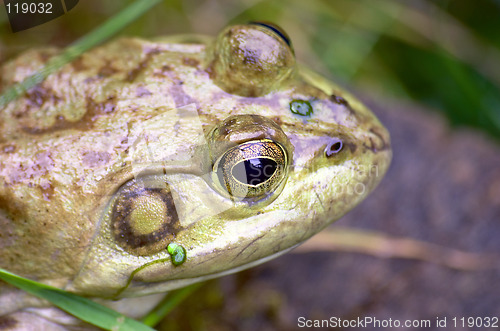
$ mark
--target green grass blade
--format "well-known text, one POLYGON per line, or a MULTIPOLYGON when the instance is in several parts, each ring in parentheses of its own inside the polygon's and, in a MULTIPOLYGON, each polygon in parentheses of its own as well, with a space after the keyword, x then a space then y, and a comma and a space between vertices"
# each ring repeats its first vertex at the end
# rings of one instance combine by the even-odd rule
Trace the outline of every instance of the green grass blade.
POLYGON ((149 331, 154 330, 149 327, 133 319, 127 317, 107 307, 101 305, 89 299, 43 284, 18 276, 0 268, 0 279, 25 291, 40 298, 47 300, 63 310, 73 315, 82 320, 107 330, 140 331, 149 331))
POLYGON ((160 0, 137 0, 120 12, 112 17, 99 27, 78 40, 65 49, 61 54, 50 59, 45 67, 36 73, 21 82, 10 87, 0 96, 0 109, 21 95, 26 91, 40 83, 49 75, 61 67, 79 56, 87 50, 95 46, 105 40, 119 31, 136 19, 152 7, 162 1, 160 0))
POLYGON ((181 289, 171 293, 167 296, 146 316, 141 320, 144 324, 152 327, 159 323, 166 315, 193 292, 199 288, 203 283, 197 283, 181 289))

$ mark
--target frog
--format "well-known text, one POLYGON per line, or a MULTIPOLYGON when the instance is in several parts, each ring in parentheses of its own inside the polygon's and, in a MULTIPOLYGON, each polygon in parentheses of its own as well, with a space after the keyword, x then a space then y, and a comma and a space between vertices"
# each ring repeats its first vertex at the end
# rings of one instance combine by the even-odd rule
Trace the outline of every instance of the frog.
MULTIPOLYGON (((151 38, 122 37, 88 51, 48 76, 45 80, 1 108, 0 119, 0 267, 14 273, 97 301, 135 318, 144 315, 169 291, 252 267, 284 254, 340 218, 370 194, 385 175, 391 160, 390 134, 373 113, 350 93, 297 61, 292 41, 285 31, 276 24, 259 21, 226 26, 215 38, 201 35, 186 35, 151 38)), ((40 299, 0 282, 0 325, 7 330, 38 328, 69 330, 75 327, 91 327, 40 299)), ((0 92, 42 69, 51 58, 61 53, 60 49, 48 47, 30 50, 3 64, 0 70, 0 92)))

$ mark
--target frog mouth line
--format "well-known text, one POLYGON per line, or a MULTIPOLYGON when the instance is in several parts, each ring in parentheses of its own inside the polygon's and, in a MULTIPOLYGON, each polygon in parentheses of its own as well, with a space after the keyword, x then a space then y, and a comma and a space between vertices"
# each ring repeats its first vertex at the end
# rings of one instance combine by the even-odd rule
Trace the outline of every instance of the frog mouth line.
MULTIPOLYGON (((276 253, 248 263, 234 268, 213 273, 206 273, 196 277, 175 279, 164 281, 157 281, 148 284, 155 284, 161 287, 166 282, 173 283, 180 282, 179 286, 174 286, 169 289, 174 289, 186 286, 195 283, 220 277, 238 272, 247 269, 251 268, 280 256, 292 250, 301 244, 299 243, 276 253)), ((171 258, 162 258, 149 262, 134 270, 129 277, 125 286, 116 292, 111 298, 115 300, 116 299, 122 298, 121 296, 129 287, 132 282, 135 275, 139 272, 152 265, 165 262, 169 262, 171 258)))

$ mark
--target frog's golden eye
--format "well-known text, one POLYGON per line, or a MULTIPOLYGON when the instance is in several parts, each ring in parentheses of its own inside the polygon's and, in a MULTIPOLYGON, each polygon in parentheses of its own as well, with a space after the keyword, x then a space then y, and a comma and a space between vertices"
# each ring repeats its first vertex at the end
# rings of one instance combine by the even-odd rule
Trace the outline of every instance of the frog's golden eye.
POLYGON ((281 182, 285 177, 286 173, 287 157, 283 147, 270 139, 245 142, 228 150, 215 162, 213 170, 221 187, 233 197, 244 198, 249 198, 258 197, 274 190, 281 182))
POLYGON ((325 151, 325 155, 328 157, 330 157, 338 153, 342 150, 343 146, 343 141, 337 138, 335 139, 334 139, 326 146, 325 151))
MULTIPOLYGON (((291 40, 287 33, 279 26, 271 22, 263 21, 253 21, 248 24, 250 24, 262 26, 272 31, 276 34, 290 47, 292 47, 291 42, 291 40)), ((293 52, 293 47, 292 50, 293 52)))
POLYGON ((168 184, 162 183, 164 185, 148 185, 147 180, 143 178, 132 179, 120 188, 112 203, 113 205, 110 212, 112 233, 118 245, 128 252, 135 255, 150 255, 165 249, 168 245, 175 237, 176 233, 180 230, 179 220, 170 190, 168 184))
POLYGON ((279 193, 279 189, 285 181, 288 174, 288 170, 293 154, 293 148, 288 138, 279 125, 264 116, 256 115, 235 115, 227 118, 221 122, 213 129, 208 137, 210 147, 212 182, 221 193, 239 199, 257 200, 270 195, 279 193))

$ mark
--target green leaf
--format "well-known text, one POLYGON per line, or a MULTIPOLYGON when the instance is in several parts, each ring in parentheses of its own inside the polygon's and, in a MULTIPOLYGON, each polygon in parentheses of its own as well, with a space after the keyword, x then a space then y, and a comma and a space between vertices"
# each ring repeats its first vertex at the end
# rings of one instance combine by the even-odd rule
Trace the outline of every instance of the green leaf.
POLYGON ((139 331, 154 330, 149 327, 133 319, 127 317, 107 307, 101 305, 89 299, 64 291, 60 289, 18 276, 0 268, 0 279, 25 291, 40 298, 47 300, 56 306, 82 320, 104 329, 108 330, 139 331))
POLYGON ((160 322, 166 315, 193 292, 199 288, 204 283, 196 283, 186 287, 178 290, 171 293, 167 296, 146 316, 142 320, 143 323, 149 326, 154 326, 160 322))

